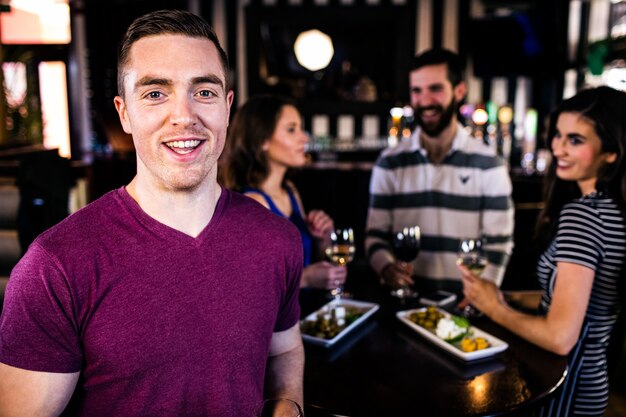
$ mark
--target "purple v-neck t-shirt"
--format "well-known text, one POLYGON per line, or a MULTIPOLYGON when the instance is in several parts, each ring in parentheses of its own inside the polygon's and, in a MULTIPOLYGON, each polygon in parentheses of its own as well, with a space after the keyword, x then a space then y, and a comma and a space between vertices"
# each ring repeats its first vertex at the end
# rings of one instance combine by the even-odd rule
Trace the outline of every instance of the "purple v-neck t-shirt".
POLYGON ((81 372, 71 405, 73 416, 251 416, 254 409, 262 400, 265 369, 272 333, 285 330, 295 325, 299 317, 298 292, 302 266, 302 249, 298 232, 289 221, 273 214, 249 198, 223 189, 212 220, 196 239, 160 223, 146 214, 124 189, 120 188, 109 193, 41 235, 31 246, 10 277, 0 324, 0 362, 28 370, 64 373, 81 372))

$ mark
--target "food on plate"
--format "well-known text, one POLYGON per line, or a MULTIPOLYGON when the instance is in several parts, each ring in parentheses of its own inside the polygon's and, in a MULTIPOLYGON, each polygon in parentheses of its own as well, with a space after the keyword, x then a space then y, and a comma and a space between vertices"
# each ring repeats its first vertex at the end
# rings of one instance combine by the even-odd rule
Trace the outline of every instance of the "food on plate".
POLYGON ((447 316, 434 306, 430 306, 425 309, 414 311, 408 315, 408 319, 433 333, 438 337, 460 349, 462 352, 472 352, 485 349, 491 346, 488 340, 483 337, 473 337, 471 327, 469 321, 463 317, 453 315, 447 316))
POLYGON ((435 330, 435 334, 442 339, 448 342, 454 342, 463 338, 468 332, 470 327, 469 322, 466 318, 451 315, 449 318, 442 317, 438 322, 435 330))
POLYGON ((485 357, 502 351, 508 347, 506 343, 491 336, 479 329, 472 326, 467 318, 450 314, 434 306, 414 310, 397 312, 397 317, 431 341, 465 360, 472 360, 485 357))
POLYGON ((468 337, 463 338, 460 343, 460 347, 463 352, 471 352, 480 350, 488 348, 490 344, 486 338, 480 337, 468 337))
POLYGON ((301 332, 317 338, 327 339, 331 339, 338 335, 340 332, 363 315, 366 311, 357 307, 344 305, 337 305, 330 308, 321 310, 315 315, 314 319, 308 319, 301 322, 301 332))
POLYGON ((421 310, 410 313, 408 317, 410 321, 411 321, 427 329, 432 330, 436 329, 438 321, 445 316, 437 308, 433 306, 428 306, 425 310, 421 310))

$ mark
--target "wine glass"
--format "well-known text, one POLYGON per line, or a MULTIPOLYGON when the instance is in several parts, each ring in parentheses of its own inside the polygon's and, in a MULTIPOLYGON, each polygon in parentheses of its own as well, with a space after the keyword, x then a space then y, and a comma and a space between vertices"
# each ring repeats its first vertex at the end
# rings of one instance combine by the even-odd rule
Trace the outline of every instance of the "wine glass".
POLYGON ((268 399, 264 400, 262 405, 258 407, 256 414, 259 417, 301 417, 304 415, 302 409, 299 404, 292 400, 278 398, 280 399, 268 399))
MULTIPOLYGON (((483 243, 482 239, 473 239, 460 239, 459 249, 456 261, 458 265, 463 265, 469 269, 473 274, 480 277, 488 262, 483 249, 483 243)), ((467 305, 462 312, 465 317, 479 316, 483 314, 472 305, 467 305)))
MULTIPOLYGON (((354 234, 352 228, 344 228, 331 231, 330 236, 330 245, 325 249, 325 253, 329 260, 336 265, 343 266, 352 261, 355 253, 354 234)), ((330 295, 336 299, 340 299, 343 293, 343 285, 336 283, 336 287, 330 290, 330 295)))
MULTIPOLYGON (((418 255, 420 247, 420 238, 421 232, 419 226, 409 226, 402 229, 394 234, 391 242, 396 258, 401 261, 408 264, 414 261, 418 255)), ((417 297, 417 292, 412 289, 407 285, 400 287, 391 291, 392 296, 402 299, 417 297)))

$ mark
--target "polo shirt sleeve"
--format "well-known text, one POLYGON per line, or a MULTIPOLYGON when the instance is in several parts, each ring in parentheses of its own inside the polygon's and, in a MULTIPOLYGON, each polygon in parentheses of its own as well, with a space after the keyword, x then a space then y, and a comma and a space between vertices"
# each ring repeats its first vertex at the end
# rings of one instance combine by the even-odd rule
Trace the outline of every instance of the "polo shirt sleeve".
POLYGON ((386 165, 384 157, 380 157, 373 169, 370 184, 370 198, 366 229, 365 244, 365 250, 371 265, 375 272, 379 274, 386 265, 396 261, 389 243, 389 232, 392 226, 392 213, 394 205, 395 185, 395 171, 386 165))

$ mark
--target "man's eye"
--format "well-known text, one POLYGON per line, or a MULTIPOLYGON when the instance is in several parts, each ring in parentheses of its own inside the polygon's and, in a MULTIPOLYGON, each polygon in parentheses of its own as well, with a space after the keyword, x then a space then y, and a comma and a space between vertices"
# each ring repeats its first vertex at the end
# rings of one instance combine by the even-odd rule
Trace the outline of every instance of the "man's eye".
POLYGON ((198 92, 198 94, 199 96, 205 98, 210 98, 214 96, 214 95, 211 91, 207 90, 202 90, 198 92))
POLYGON ((155 92, 157 91, 148 93, 148 98, 153 99, 158 99, 162 97, 162 94, 159 92, 155 92))

